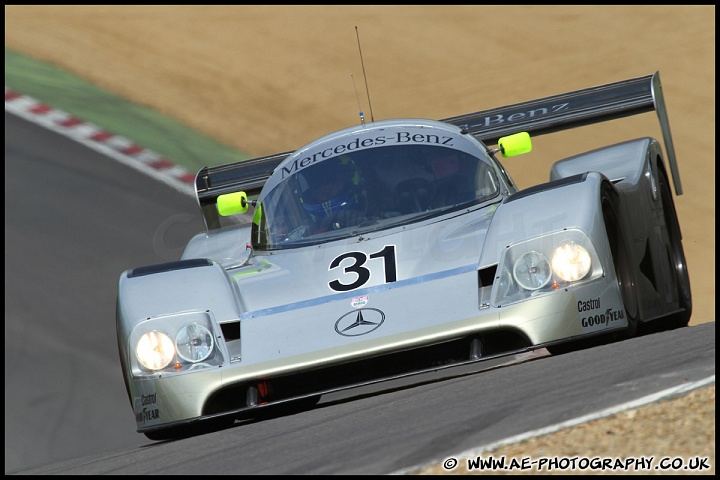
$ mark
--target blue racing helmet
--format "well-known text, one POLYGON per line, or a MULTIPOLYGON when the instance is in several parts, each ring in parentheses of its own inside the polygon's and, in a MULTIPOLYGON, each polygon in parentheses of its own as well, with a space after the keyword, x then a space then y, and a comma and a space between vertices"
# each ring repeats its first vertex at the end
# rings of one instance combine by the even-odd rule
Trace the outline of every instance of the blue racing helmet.
POLYGON ((341 210, 359 210, 363 209, 364 200, 361 189, 359 172, 353 161, 345 156, 325 160, 304 170, 297 175, 300 185, 300 199, 304 208, 315 221, 327 217, 331 217, 341 210))

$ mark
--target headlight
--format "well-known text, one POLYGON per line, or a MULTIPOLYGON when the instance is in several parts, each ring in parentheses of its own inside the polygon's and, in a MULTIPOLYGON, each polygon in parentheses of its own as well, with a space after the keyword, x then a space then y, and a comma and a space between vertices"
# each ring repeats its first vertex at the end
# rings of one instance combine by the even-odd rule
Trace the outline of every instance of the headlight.
POLYGON ((520 286, 528 290, 536 290, 546 285, 551 280, 551 271, 550 264, 546 256, 539 252, 533 251, 523 254, 515 263, 513 269, 513 276, 520 286))
POLYGON ((592 262, 588 251, 580 245, 572 243, 566 243, 555 250, 552 260, 552 271, 563 280, 567 282, 571 282, 579 280, 585 277, 590 270, 592 262))
POLYGON ((207 328, 195 324, 191 324, 183 327, 178 333, 175 340, 178 355, 183 359, 189 362, 194 363, 202 361, 209 357, 213 349, 213 338, 211 333, 207 328))
POLYGON ((175 350, 173 342, 166 334, 156 331, 152 331, 142 335, 137 344, 136 353, 138 361, 146 368, 150 370, 159 370, 168 366, 175 356, 175 350))
POLYGON ((227 350, 222 338, 222 332, 210 310, 175 313, 153 317, 149 317, 135 325, 129 336, 128 343, 135 352, 135 356, 131 360, 131 371, 135 377, 154 376, 158 374, 171 375, 221 366, 227 357, 227 350))
POLYGON ((543 235, 508 246, 502 254, 497 270, 497 278, 494 283, 490 303, 494 306, 503 306, 539 296, 553 293, 562 288, 569 288, 579 283, 593 280, 602 276, 603 270, 594 247, 589 237, 580 229, 568 229, 543 235))

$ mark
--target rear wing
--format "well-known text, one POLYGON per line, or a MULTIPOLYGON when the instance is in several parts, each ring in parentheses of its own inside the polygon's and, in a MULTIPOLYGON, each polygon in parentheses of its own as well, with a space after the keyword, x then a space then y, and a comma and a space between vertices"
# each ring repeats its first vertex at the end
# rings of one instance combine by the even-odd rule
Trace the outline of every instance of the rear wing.
POLYGON ((536 136, 648 112, 656 109, 658 116, 677 195, 683 195, 667 111, 660 82, 659 71, 654 74, 521 103, 446 119, 441 121, 463 128, 480 140, 487 144, 497 144, 499 137, 525 130, 532 136, 536 136))
MULTIPOLYGON (((496 144, 501 137, 523 131, 536 136, 648 112, 655 110, 658 116, 677 195, 683 195, 667 113, 658 71, 654 74, 507 106, 440 120, 458 126, 488 145, 496 144)), ((220 220, 215 206, 218 195, 243 190, 251 197, 259 194, 262 187, 277 166, 293 151, 276 154, 214 167, 203 167, 196 176, 195 183, 197 198, 208 229, 220 228, 220 220)))

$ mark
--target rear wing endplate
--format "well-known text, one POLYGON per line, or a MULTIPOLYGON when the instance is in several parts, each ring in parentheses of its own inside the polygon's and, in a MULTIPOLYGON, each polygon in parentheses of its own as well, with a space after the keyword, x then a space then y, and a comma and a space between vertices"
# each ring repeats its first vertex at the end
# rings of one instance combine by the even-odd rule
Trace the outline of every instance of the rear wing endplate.
MULTIPOLYGON (((524 131, 536 136, 648 112, 655 110, 658 116, 676 193, 682 196, 682 190, 666 107, 658 71, 654 74, 507 106, 444 119, 440 121, 458 126, 488 145, 496 145, 500 137, 524 131)), ((219 195, 244 190, 249 197, 258 195, 275 168, 293 152, 290 151, 214 167, 203 167, 196 176, 195 183, 197 198, 208 229, 220 228, 220 222, 216 207, 216 200, 219 195)))

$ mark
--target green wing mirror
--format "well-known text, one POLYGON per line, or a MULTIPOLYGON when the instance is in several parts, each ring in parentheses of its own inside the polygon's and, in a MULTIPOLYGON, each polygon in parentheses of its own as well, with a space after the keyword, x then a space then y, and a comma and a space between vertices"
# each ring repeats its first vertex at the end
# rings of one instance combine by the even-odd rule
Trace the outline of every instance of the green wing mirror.
POLYGON ((500 138, 498 142, 499 149, 493 151, 494 154, 498 151, 506 158, 512 157, 532 151, 532 142, 528 132, 521 132, 519 133, 500 138))
POLYGON ((247 198, 247 194, 243 191, 226 194, 222 194, 217 197, 217 205, 218 213, 222 216, 229 216, 247 212, 251 203, 247 198))
MULTIPOLYGON (((256 200, 248 200, 246 192, 241 191, 227 194, 222 194, 217 197, 217 205, 218 213, 222 216, 227 216, 239 214, 247 212, 251 205, 256 206, 256 200)), ((259 225, 262 214, 262 209, 261 205, 258 205, 253 216, 253 223, 259 225)))

